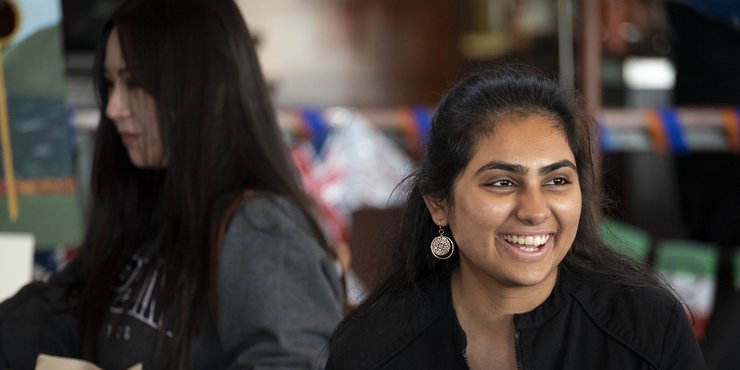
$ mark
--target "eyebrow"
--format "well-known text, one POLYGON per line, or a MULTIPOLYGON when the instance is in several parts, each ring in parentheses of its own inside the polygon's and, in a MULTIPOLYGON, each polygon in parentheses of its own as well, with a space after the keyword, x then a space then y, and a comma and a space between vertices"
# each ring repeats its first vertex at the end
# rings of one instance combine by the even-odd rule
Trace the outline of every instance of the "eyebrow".
MULTIPOLYGON (((475 172, 476 175, 489 170, 500 170, 513 173, 519 175, 526 175, 529 169, 521 165, 495 161, 490 161, 475 172)), ((565 167, 570 168, 577 171, 577 168, 575 164, 569 160, 564 159, 542 167, 538 171, 538 175, 544 175, 565 167)))

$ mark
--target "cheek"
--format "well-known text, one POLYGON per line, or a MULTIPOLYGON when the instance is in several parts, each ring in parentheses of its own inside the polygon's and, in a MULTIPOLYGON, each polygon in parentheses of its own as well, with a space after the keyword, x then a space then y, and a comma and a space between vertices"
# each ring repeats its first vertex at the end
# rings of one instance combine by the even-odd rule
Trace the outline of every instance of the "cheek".
POLYGON ((496 200, 491 199, 470 197, 472 198, 462 200, 456 205, 454 216, 451 223, 457 233, 462 234, 467 238, 473 237, 478 238, 478 237, 487 238, 495 234, 495 232, 507 219, 512 212, 512 203, 500 199, 496 200), (486 231, 481 233, 484 229, 486 231))
POLYGON ((157 121, 156 106, 154 99, 150 95, 139 88, 132 92, 131 101, 131 108, 142 124, 148 125, 157 121))
POLYGON ((572 209, 572 216, 574 219, 574 221, 577 225, 580 219, 582 208, 582 194, 579 189, 573 196, 573 201, 572 199, 573 204, 572 209))
POLYGON ((136 105, 136 117, 139 124, 141 125, 144 132, 147 137, 147 142, 152 143, 159 142, 161 136, 158 123, 155 104, 152 98, 145 94, 141 94, 137 96, 136 105))
POLYGON ((573 226, 577 227, 580 218, 582 206, 582 201, 580 192, 574 192, 572 193, 557 199, 551 204, 553 210, 556 214, 563 226, 573 226))

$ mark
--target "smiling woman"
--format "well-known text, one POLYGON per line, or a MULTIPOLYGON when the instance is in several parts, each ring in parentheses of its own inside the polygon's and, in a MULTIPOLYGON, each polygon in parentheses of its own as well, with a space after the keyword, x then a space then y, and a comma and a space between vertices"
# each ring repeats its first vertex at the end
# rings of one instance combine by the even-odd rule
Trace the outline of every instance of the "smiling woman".
POLYGON ((368 299, 342 322, 331 338, 328 369, 394 369, 419 368, 470 369, 664 369, 701 369, 704 362, 681 304, 659 280, 638 263, 602 244, 597 233, 598 195, 595 188, 593 146, 594 121, 583 113, 572 93, 530 67, 510 62, 470 75, 451 89, 441 100, 432 119, 426 153, 420 169, 408 178, 408 198, 402 223, 394 238, 392 259, 385 264, 389 270, 368 299), (446 237, 455 248, 429 248, 430 241, 446 237))
POLYGON ((439 202, 432 196, 425 198, 433 218, 441 227, 448 223, 459 246, 460 260, 459 273, 453 273, 453 283, 467 286, 467 280, 484 282, 485 286, 497 291, 512 287, 528 290, 533 301, 518 308, 519 312, 529 311, 548 296, 557 279, 557 268, 572 244, 576 234, 581 208, 581 196, 574 156, 561 129, 550 118, 539 116, 521 117, 514 115, 503 118, 497 125, 494 133, 477 141, 472 158, 456 180, 452 190, 453 206, 439 202))

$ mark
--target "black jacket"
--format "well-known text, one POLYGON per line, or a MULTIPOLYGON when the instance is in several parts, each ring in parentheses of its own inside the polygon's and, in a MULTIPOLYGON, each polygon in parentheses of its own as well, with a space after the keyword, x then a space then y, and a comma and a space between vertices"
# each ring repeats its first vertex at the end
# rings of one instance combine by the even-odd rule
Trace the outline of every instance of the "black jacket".
MULTIPOLYGON (((552 369, 702 369, 706 366, 686 315, 679 301, 664 291, 653 288, 626 287, 579 280, 561 271, 558 282, 548 299, 532 311, 514 316, 516 357, 519 369, 531 370, 552 369)), ((438 283, 424 284, 419 291, 409 292, 400 298, 377 304, 361 315, 352 317, 336 332, 326 370, 380 369, 468 369, 465 354, 466 343, 465 334, 458 323, 451 300, 449 277, 438 283)))

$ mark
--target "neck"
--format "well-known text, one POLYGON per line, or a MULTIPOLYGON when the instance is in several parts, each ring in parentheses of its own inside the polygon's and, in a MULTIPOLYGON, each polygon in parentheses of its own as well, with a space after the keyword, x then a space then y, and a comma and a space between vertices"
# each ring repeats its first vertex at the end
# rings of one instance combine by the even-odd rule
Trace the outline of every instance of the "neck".
POLYGON ((490 277, 472 272, 466 269, 457 268, 453 273, 451 284, 453 304, 459 320, 477 326, 482 326, 492 329, 513 326, 513 314, 529 312, 544 302, 551 293, 558 276, 554 273, 551 279, 536 286, 510 286, 504 285, 490 277))

